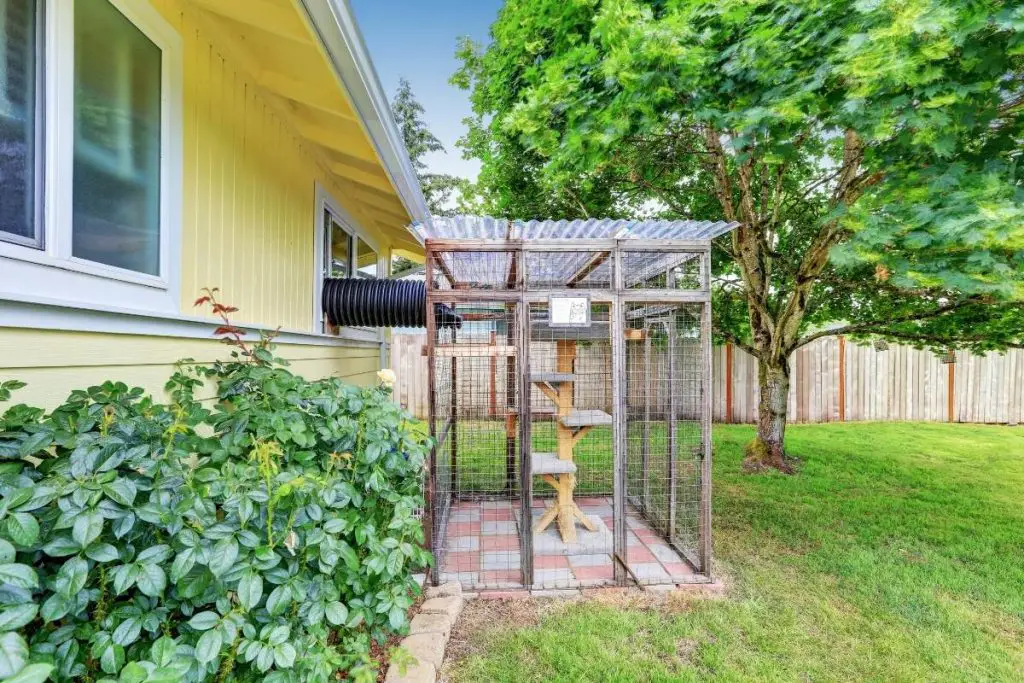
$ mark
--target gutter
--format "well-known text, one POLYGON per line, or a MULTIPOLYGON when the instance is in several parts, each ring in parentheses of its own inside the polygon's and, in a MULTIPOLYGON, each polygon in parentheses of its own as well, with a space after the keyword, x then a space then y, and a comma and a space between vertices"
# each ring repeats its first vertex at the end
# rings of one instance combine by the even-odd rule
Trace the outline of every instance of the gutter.
MULTIPOLYGON (((333 70, 350 97, 363 129, 382 162, 384 169, 413 223, 424 220, 430 216, 418 179, 363 39, 348 0, 298 0, 329 59, 333 70)), ((409 229, 418 243, 423 244, 422 236, 409 229)))

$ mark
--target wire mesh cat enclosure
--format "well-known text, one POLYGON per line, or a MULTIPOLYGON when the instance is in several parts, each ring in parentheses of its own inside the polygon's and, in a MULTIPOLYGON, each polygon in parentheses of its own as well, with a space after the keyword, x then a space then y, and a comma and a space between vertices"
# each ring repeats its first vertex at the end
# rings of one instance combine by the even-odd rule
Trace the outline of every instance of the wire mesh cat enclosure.
POLYGON ((429 430, 435 441, 429 464, 426 518, 427 539, 436 561, 430 576, 434 583, 456 580, 469 589, 556 588, 608 585, 710 582, 711 364, 710 242, 735 224, 688 221, 633 222, 612 220, 515 222, 472 217, 434 218, 415 227, 425 239, 427 308, 445 315, 427 315, 429 430))

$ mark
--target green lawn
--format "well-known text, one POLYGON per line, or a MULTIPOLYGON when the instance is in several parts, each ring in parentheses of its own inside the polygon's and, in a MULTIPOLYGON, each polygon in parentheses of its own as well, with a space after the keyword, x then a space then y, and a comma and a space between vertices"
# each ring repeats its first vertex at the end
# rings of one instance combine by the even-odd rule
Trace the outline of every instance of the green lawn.
POLYGON ((902 680, 1024 680, 1024 427, 902 424, 853 424, 790 427, 789 450, 804 461, 799 476, 741 475, 742 446, 752 433, 748 427, 718 426, 715 431, 715 549, 718 568, 730 585, 725 599, 689 600, 681 606, 615 606, 586 601, 544 609, 536 624, 523 626, 523 620, 484 620, 466 644, 470 654, 451 669, 456 681, 902 680))

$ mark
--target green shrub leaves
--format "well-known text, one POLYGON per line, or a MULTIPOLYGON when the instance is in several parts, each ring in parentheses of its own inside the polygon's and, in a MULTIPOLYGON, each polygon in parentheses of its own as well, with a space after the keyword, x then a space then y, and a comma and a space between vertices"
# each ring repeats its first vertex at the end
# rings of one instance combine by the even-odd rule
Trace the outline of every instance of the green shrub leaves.
MULTIPOLYGON (((371 640, 404 628, 415 587, 410 573, 429 563, 416 510, 422 505, 420 484, 428 441, 380 388, 357 388, 333 379, 309 382, 290 372, 263 346, 209 367, 183 364, 166 385, 171 403, 156 403, 141 391, 113 381, 74 393, 52 414, 24 406, 10 407, 0 418, 0 683, 81 680, 111 683, 175 681, 323 681, 344 669, 352 679, 369 681, 375 678, 369 653, 371 640), (217 402, 202 403, 193 394, 202 386, 216 387, 217 402)), ((1 401, 20 385, 5 382, 1 401)))

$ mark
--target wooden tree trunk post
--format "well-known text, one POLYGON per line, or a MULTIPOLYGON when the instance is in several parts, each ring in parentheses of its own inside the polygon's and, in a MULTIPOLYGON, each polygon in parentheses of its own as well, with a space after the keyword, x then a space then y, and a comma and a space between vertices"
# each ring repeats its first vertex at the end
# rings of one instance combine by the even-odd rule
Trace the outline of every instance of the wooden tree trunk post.
POLYGON ((748 469, 756 470, 766 467, 773 467, 785 472, 792 472, 792 467, 785 461, 784 438, 787 418, 790 371, 788 359, 782 358, 769 362, 759 358, 759 372, 760 398, 758 408, 758 423, 757 438, 747 446, 745 465, 748 469))

